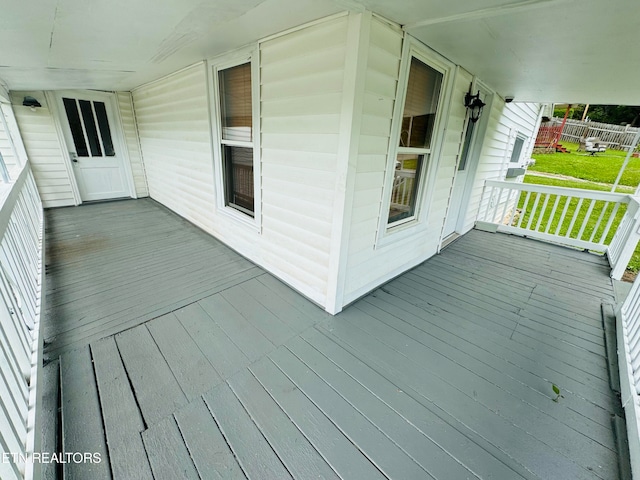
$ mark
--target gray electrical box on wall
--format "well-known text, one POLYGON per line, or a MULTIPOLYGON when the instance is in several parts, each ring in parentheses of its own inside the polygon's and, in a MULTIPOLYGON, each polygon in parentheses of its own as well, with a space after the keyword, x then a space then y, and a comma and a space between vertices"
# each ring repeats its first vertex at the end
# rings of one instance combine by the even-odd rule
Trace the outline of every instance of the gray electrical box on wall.
POLYGON ((506 174, 506 178, 512 178, 517 177, 521 175, 525 175, 526 169, 522 168, 509 168, 506 174))

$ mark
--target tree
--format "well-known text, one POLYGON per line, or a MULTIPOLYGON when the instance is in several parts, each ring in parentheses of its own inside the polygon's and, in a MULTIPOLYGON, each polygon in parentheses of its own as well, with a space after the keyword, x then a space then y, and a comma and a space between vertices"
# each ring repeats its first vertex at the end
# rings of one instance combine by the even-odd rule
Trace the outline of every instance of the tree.
MULTIPOLYGON (((640 126, 640 106, 610 105, 590 105, 587 114, 588 118, 592 121, 617 125, 622 124, 631 124, 631 126, 640 126)), ((584 104, 573 104, 570 109, 568 118, 579 120, 582 118, 586 105, 584 104)), ((566 111, 566 104, 564 105, 558 105, 554 110, 554 116, 563 118, 566 111)))

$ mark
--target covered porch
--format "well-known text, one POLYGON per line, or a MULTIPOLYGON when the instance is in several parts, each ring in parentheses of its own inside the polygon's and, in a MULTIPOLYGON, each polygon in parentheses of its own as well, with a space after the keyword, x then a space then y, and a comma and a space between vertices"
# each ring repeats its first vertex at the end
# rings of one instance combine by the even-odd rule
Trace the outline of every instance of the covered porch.
POLYGON ((474 230, 455 241, 436 256, 357 301, 334 317, 151 199, 96 204, 47 211, 47 307, 44 324, 43 451, 96 452, 103 461, 44 465, 44 478, 147 478, 349 478, 438 478, 617 479, 629 474, 625 442, 613 425, 623 425, 619 397, 611 390, 602 309, 617 302, 605 257, 518 237, 474 230), (554 402, 553 384, 562 396, 554 402))

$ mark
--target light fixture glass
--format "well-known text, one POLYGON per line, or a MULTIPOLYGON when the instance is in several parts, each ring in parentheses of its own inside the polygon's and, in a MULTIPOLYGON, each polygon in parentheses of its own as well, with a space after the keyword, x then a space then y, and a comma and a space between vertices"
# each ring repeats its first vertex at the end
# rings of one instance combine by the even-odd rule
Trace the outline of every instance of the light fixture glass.
POLYGON ((464 106, 470 110, 470 120, 474 123, 478 121, 482 113, 483 108, 486 104, 480 99, 480 90, 476 95, 472 95, 471 90, 471 84, 468 91, 465 95, 464 102, 464 106))

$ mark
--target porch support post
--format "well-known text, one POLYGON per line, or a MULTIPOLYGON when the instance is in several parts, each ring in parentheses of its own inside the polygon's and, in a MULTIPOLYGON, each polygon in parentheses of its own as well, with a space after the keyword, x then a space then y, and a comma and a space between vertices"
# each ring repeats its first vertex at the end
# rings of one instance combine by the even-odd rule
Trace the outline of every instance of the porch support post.
MULTIPOLYGON (((611 192, 614 192, 618 185, 629 161, 637 145, 640 140, 640 128, 633 139, 632 145, 629 149, 616 179, 612 187, 611 192)), ((640 189, 640 185, 635 193, 636 197, 638 194, 640 189)))
POLYGON ((343 95, 338 152, 338 179, 335 191, 327 292, 325 309, 332 314, 337 314, 342 310, 346 280, 346 269, 355 185, 357 158, 364 98, 364 87, 372 13, 366 11, 362 13, 350 13, 347 41, 346 69, 343 84, 343 95))

